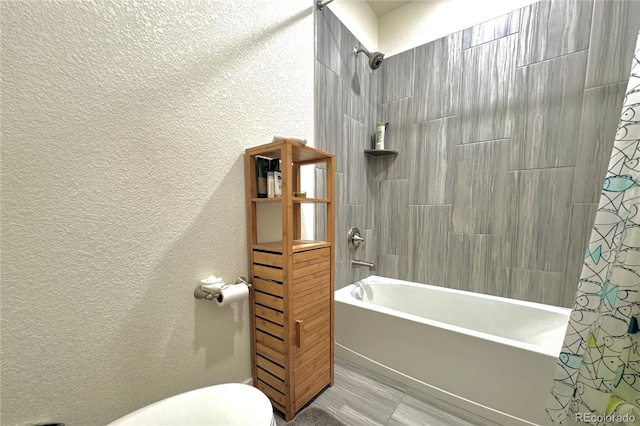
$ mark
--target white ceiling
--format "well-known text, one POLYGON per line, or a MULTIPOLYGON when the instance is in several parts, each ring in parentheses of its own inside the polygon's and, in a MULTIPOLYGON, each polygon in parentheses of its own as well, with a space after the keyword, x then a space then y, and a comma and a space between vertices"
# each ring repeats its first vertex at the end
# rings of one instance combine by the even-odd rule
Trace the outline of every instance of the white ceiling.
POLYGON ((375 0, 367 0, 367 2, 371 8, 377 16, 381 16, 406 4, 411 1, 395 0, 387 0, 383 1, 375 0))

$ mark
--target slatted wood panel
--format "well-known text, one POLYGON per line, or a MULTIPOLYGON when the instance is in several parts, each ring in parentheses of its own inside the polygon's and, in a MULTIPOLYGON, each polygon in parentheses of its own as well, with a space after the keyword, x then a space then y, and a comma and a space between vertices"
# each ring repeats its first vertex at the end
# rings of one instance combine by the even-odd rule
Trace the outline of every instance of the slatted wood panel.
POLYGON ((294 268, 305 266, 309 264, 324 262, 329 261, 330 255, 330 248, 328 247, 326 248, 310 250, 299 252, 294 254, 293 260, 294 264, 294 268))
POLYGON ((285 384, 284 380, 276 377, 262 369, 258 367, 257 373, 258 379, 269 385, 284 395, 285 391, 285 384))
POLYGON ((274 350, 280 353, 284 354, 284 344, 283 340, 279 339, 264 332, 256 329, 256 342, 274 350))
POLYGON ((256 353, 270 360, 275 363, 279 364, 280 366, 284 366, 284 354, 279 352, 278 351, 263 345, 257 342, 256 347, 256 353))
POLYGON ((281 282, 283 282, 283 273, 282 269, 262 265, 254 263, 253 267, 254 273, 254 277, 258 278, 269 279, 281 282))
POLYGON ((276 296, 283 297, 284 290, 282 283, 275 282, 263 280, 264 279, 255 278, 252 284, 255 290, 265 293, 271 294, 276 296))
POLYGON ((254 305, 254 315, 268 320, 277 324, 284 325, 284 316, 283 312, 278 311, 264 306, 258 305, 254 305))
POLYGON ((284 308, 283 299, 266 293, 258 292, 260 291, 254 291, 254 297, 255 303, 269 307, 276 310, 283 311, 284 308))
MULTIPOLYGON (((300 308, 309 304, 313 304, 322 302, 326 302, 330 292, 328 286, 324 286, 316 291, 308 292, 295 299, 295 306, 300 308)), ((327 306, 325 303, 325 309, 327 306)))
POLYGON ((331 248, 323 248, 294 254, 293 287, 293 307, 294 319, 299 322, 299 336, 294 329, 292 339, 300 345, 294 347, 294 374, 295 378, 294 395, 294 405, 296 410, 302 407, 321 390, 331 383, 331 346, 330 342, 331 318, 331 248))
POLYGON ((259 250, 254 250, 253 252, 254 260, 253 258, 254 263, 272 266, 282 268, 283 264, 282 253, 271 252, 259 250))
POLYGON ((279 409, 284 411, 285 400, 285 396, 280 392, 274 388, 260 380, 258 380, 257 387, 267 395, 272 401, 272 403, 275 402, 280 405, 279 409))
POLYGON ((255 322, 256 320, 255 325, 256 329, 261 330, 265 332, 281 339, 284 339, 284 326, 276 324, 256 316, 255 322))
POLYGON ((294 298, 300 298, 304 294, 309 292, 317 290, 318 286, 326 285, 326 284, 330 279, 330 274, 328 271, 324 271, 321 273, 310 276, 304 277, 294 281, 293 288, 294 286, 294 298))

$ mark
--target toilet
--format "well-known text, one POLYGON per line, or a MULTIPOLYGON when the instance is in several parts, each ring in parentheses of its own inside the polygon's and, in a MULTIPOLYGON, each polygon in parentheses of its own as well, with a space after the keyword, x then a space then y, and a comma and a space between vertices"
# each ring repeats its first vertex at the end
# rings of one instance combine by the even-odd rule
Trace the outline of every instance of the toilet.
POLYGON ((198 389, 173 396, 149 405, 127 415, 109 424, 109 426, 132 425, 228 425, 275 426, 275 419, 270 401, 264 393, 252 386, 238 383, 227 383, 198 389))

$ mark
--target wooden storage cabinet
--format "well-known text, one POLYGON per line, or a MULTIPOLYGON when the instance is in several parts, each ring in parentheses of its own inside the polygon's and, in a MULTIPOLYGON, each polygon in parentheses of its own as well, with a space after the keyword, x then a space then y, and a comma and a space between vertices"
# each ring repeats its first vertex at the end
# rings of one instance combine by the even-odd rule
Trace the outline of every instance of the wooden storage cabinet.
POLYGON ((334 337, 333 329, 334 249, 334 187, 335 157, 331 154, 287 140, 249 149, 245 152, 245 169, 247 192, 247 210, 250 278, 253 285, 250 294, 252 330, 252 368, 254 384, 270 398, 273 406, 283 413, 287 421, 291 420, 299 410, 328 385, 333 385, 333 367, 334 337), (277 198, 257 198, 255 155, 281 159, 282 196, 277 198), (327 219, 327 241, 301 241, 300 206, 304 202, 325 204, 327 219), (300 165, 326 162, 327 174, 327 197, 299 199, 292 196, 294 191, 300 191, 300 165), (282 239, 278 241, 257 242, 257 203, 280 202, 282 214, 282 239))

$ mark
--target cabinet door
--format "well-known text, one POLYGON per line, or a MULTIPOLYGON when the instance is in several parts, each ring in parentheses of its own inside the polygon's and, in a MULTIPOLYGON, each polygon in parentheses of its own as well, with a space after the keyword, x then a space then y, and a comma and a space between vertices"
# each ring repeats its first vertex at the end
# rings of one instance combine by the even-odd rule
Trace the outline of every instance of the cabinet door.
POLYGON ((327 385, 330 381, 331 357, 330 359, 331 293, 330 248, 321 248, 294 254, 294 264, 292 285, 293 289, 294 349, 294 409, 297 411, 327 385))

